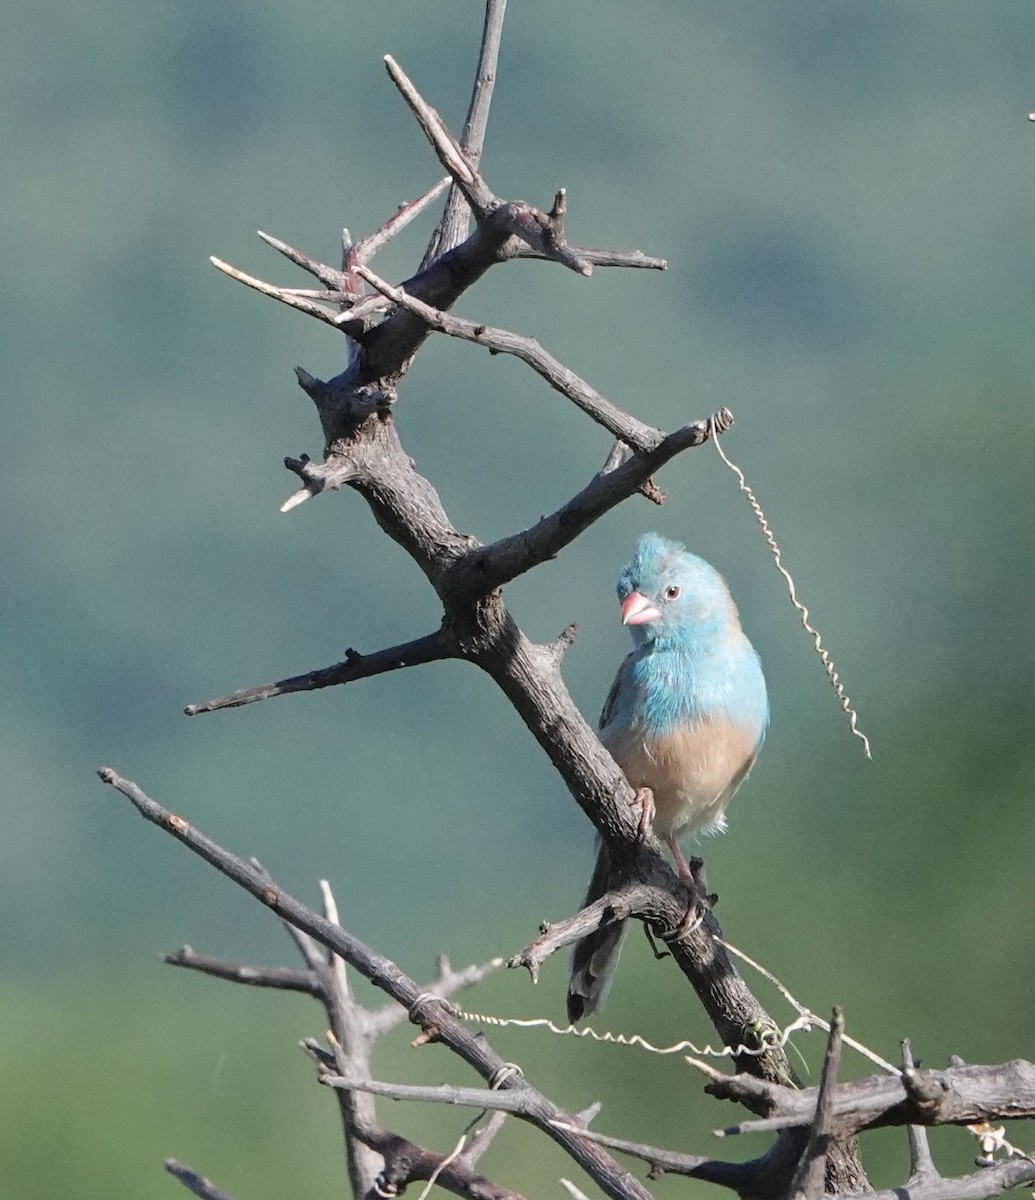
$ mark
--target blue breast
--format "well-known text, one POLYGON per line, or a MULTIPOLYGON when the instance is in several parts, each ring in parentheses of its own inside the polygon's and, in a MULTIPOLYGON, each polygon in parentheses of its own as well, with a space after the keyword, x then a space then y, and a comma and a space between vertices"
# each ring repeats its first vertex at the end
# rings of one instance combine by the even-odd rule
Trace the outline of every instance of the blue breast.
POLYGON ((740 629, 726 630, 717 636, 714 630, 685 631, 677 637, 657 638, 634 652, 628 661, 613 720, 641 726, 647 737, 662 736, 670 730, 700 723, 704 719, 725 720, 741 728, 752 730, 760 743, 768 723, 769 711, 765 682, 757 654, 740 629))

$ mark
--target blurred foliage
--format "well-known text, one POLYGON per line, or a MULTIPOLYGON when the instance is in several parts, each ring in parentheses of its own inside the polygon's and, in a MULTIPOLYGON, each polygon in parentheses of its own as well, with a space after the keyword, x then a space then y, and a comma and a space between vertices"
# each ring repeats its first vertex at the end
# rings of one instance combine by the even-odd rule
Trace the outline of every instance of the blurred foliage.
MULTIPOLYGON (((241 1197, 325 1195, 342 1187, 336 1114, 294 1041, 322 1030, 321 1013, 300 999, 243 992, 157 966, 155 954, 185 941, 231 957, 289 961, 291 949, 264 912, 134 817, 91 773, 108 762, 305 897, 328 877, 355 932, 421 975, 441 949, 458 963, 512 950, 578 901, 591 855, 591 833, 506 703, 473 671, 447 664, 187 722, 181 705, 424 633, 438 618, 424 581, 352 494, 327 495, 284 518, 276 510, 293 486, 279 459, 320 448, 318 426, 290 368, 335 374, 343 352, 333 333, 221 279, 205 262, 212 252, 264 277, 305 284, 252 236, 259 227, 331 260, 343 222, 359 236, 437 178, 437 166, 379 62, 390 51, 454 128, 460 128, 481 25, 478 3, 123 3, 14 0, 0 54, 3 243, 6 251, 4 544, 0 900, 3 909, 0 1182, 9 1196, 173 1195, 159 1161, 175 1154, 241 1197)), ((900 0, 671 0, 643 6, 600 0, 595 6, 511 4, 484 170, 497 191, 545 204, 566 185, 571 239, 667 256, 668 274, 598 271, 589 281, 535 262, 508 264, 462 299, 461 314, 531 333, 618 403, 667 428, 729 403, 739 422, 724 444, 756 488, 875 746, 872 766, 849 736, 734 481, 707 447, 664 471, 665 508, 629 502, 551 564, 508 589, 517 618, 539 639, 580 622, 566 677, 592 719, 625 647, 610 589, 636 535, 649 526, 682 538, 726 572, 768 672, 775 714, 770 740, 723 838, 705 848, 725 930, 817 1010, 844 1004, 850 1031, 891 1059, 905 1034, 927 1063, 1032 1055, 1032 549, 1032 139, 1034 11, 1029 1, 905 3, 900 0)), ((420 356, 399 402, 401 436, 461 527, 488 539, 530 523, 584 483, 605 457, 607 438, 517 364, 437 339, 420 356)), ((675 1060, 508 1030, 493 1040, 562 1104, 606 1103, 599 1127, 704 1153, 727 1116, 675 1060)), ((660 1040, 710 1035, 681 982, 634 937, 602 1025, 660 1040)), ((514 1129, 491 1150, 485 1171, 529 1194, 554 1194, 565 1163, 529 1131, 514 1129)), ((481 1012, 561 1015, 564 971, 556 962, 535 991, 517 974, 493 979, 466 1001, 481 1012)), ((377 1060, 385 1076, 467 1079, 442 1050, 410 1051, 401 1033, 377 1060)), ((441 1150, 452 1147, 465 1115, 392 1107, 391 1122, 441 1150)), ((902 1181, 905 1143, 899 1133, 866 1140, 875 1183, 902 1181)), ((951 1129, 935 1140, 944 1170, 969 1170, 975 1148, 951 1129)), ((407 274, 430 224, 381 256, 381 274, 407 274)), ((685 1182, 660 1180, 657 1196, 686 1195, 685 1182)))

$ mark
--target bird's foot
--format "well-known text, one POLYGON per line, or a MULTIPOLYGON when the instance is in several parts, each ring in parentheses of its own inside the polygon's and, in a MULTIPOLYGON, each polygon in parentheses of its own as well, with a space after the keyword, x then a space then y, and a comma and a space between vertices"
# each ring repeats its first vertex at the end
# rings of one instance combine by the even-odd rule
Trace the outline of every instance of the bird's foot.
POLYGON ((688 862, 683 856, 675 839, 667 837, 666 841, 673 855, 679 876, 693 888, 699 898, 713 908, 718 898, 716 894, 709 894, 703 859, 694 855, 688 862))
POLYGON ((695 930, 702 922, 706 913, 717 900, 717 896, 709 894, 703 859, 695 856, 688 861, 684 858, 674 837, 665 839, 673 855, 680 878, 689 885, 691 897, 686 913, 680 924, 665 941, 678 940, 695 930))
MULTIPOLYGON (((677 942, 691 933, 701 925, 710 907, 710 897, 701 896, 695 889, 691 888, 689 903, 681 922, 670 932, 659 932, 660 939, 667 944, 677 942)), ((644 927, 656 958, 665 958, 668 952, 659 952, 646 923, 644 927)))
POLYGON ((630 804, 631 807, 639 808, 638 831, 637 837, 641 842, 645 840, 652 827, 652 823, 656 813, 656 808, 652 790, 645 786, 639 788, 630 804))
POLYGON ((704 919, 707 907, 694 895, 679 926, 669 935, 664 938, 666 942, 678 941, 691 933, 699 927, 704 919))
POLYGON ((703 870, 703 861, 696 857, 689 864, 684 857, 674 836, 669 836, 665 840, 671 851, 680 878, 687 882, 696 886, 697 880, 695 874, 695 864, 699 864, 703 870))

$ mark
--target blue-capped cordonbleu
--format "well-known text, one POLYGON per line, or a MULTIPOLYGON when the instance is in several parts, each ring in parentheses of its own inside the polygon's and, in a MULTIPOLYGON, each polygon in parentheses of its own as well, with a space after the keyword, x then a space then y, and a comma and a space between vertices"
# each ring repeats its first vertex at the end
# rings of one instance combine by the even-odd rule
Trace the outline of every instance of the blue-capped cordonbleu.
MULTIPOLYGON (((686 878, 690 871, 678 847, 679 835, 724 831, 726 807, 753 765, 764 739, 769 713, 766 688, 758 656, 742 630, 737 609, 723 578, 713 567, 680 545, 653 532, 640 537, 634 557, 622 571, 617 586, 623 624, 630 627, 635 647, 622 664, 607 697, 599 724, 599 738, 624 772, 654 830, 670 846, 680 873, 686 878)), ((567 1002, 569 1019, 574 1022, 596 1010, 602 1002, 616 967, 625 923, 611 923, 589 935, 575 947, 567 1002)), ((606 845, 601 844, 585 902, 591 903, 609 889, 610 861, 606 845)))

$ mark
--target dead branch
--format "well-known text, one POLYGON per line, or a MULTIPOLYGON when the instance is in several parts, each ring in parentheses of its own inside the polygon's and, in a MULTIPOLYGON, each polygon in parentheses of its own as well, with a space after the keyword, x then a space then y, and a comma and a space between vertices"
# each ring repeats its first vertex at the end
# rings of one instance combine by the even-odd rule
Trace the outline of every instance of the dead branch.
MULTIPOLYGON (((1008 1159, 965 1176, 953 1178, 939 1178, 908 1188, 908 1200, 988 1200, 1013 1188, 1032 1184, 1035 1180, 1035 1163, 1029 1159, 1008 1159)), ((904 1189, 898 1188, 845 1195, 838 1200, 903 1200, 904 1189)))
MULTIPOLYGON (((570 917, 541 925, 539 937, 509 958, 506 965, 511 968, 523 967, 528 970, 533 983, 538 982, 540 967, 553 954, 575 944, 600 927, 665 908, 665 897, 654 895, 647 885, 637 883, 623 889, 612 890, 570 917)), ((675 893, 675 905, 685 913, 690 898, 685 886, 673 879, 679 891, 675 893)))
POLYGON ((458 1087, 450 1085, 422 1086, 362 1078, 352 1075, 338 1075, 323 1072, 319 1077, 322 1084, 331 1088, 349 1091, 357 1090, 399 1101, 412 1101, 424 1103, 436 1103, 496 1111, 530 1118, 535 1110, 534 1098, 524 1096, 520 1088, 508 1091, 458 1087))
POLYGON ((500 1092, 520 1089, 528 1105, 520 1115, 555 1141, 615 1200, 650 1200, 649 1193, 606 1152, 570 1131, 573 1119, 519 1075, 493 1050, 484 1036, 473 1034, 451 1015, 443 1001, 422 991, 419 985, 387 958, 368 947, 343 928, 271 884, 267 875, 196 830, 190 823, 166 809, 137 786, 108 767, 98 771, 99 778, 126 797, 147 821, 168 833, 247 892, 340 957, 372 983, 406 1009, 410 1021, 421 1028, 430 1038, 447 1046, 491 1085, 495 1082, 500 1092))
MULTIPOLYGON (((838 1085, 832 1096, 831 1115, 835 1127, 842 1135, 885 1126, 967 1125, 1035 1117, 1035 1065, 1025 1060, 1014 1060, 993 1066, 960 1065, 941 1070, 909 1068, 898 1076, 876 1075, 838 1085)), ((720 1131, 725 1136, 771 1131, 813 1124, 817 1110, 818 1088, 796 1089, 739 1074, 709 1084, 705 1090, 720 1098, 736 1100, 755 1112, 767 1114, 761 1120, 747 1121, 720 1131)))
POLYGON ((294 991, 316 997, 321 996, 323 991, 319 980, 314 971, 280 967, 258 966, 227 961, 197 953, 188 945, 184 945, 178 952, 164 954, 161 959, 167 964, 195 971, 225 980, 255 987, 294 991))
POLYGON ((363 655, 349 647, 343 662, 268 684, 242 689, 212 700, 186 706, 184 712, 188 717, 221 709, 239 707, 276 696, 343 685, 391 671, 440 660, 452 656, 449 638, 441 630, 422 638, 381 651, 363 655))
POLYGON ((841 1011, 835 1008, 831 1023, 821 1080, 818 1091, 815 1116, 809 1131, 809 1137, 788 1189, 791 1200, 820 1200, 824 1191, 827 1156, 834 1137, 834 1124, 832 1114, 833 1096, 840 1064, 844 1023, 841 1011))
MULTIPOLYGON (((487 0, 481 45, 469 107, 459 146, 469 162, 476 168, 480 162, 497 73, 498 59, 507 0, 487 0)), ((450 190, 442 216, 432 236, 421 264, 422 268, 463 241, 470 230, 470 211, 461 189, 455 182, 450 190)))
POLYGON ((385 1164, 370 1190, 361 1194, 368 1200, 379 1200, 402 1193, 409 1183, 433 1180, 442 1188, 468 1200, 523 1200, 520 1194, 500 1186, 473 1170, 473 1165, 462 1156, 445 1156, 428 1150, 397 1134, 376 1128, 366 1130, 360 1135, 366 1146, 380 1156, 385 1164))
POLYGON ((367 268, 361 268, 358 273, 385 297, 418 316, 430 326, 452 337, 482 345, 492 353, 508 353, 524 361, 554 389, 569 399, 616 438, 637 449, 646 450, 655 448, 663 438, 661 432, 639 421, 621 410, 542 348, 534 339, 458 318, 410 297, 404 289, 393 287, 367 268))

